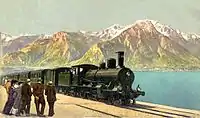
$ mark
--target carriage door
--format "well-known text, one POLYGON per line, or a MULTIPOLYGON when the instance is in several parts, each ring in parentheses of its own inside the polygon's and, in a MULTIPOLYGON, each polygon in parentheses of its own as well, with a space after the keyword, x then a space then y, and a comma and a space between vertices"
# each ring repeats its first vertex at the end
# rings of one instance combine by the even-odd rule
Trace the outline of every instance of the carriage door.
POLYGON ((64 86, 62 85, 66 86, 64 85, 69 85, 71 84, 70 80, 71 81, 70 77, 71 79, 71 74, 69 70, 65 69, 65 70, 60 71, 58 75, 59 79, 58 81, 58 85, 64 86))
POLYGON ((81 80, 84 76, 84 73, 83 68, 79 67, 76 67, 72 69, 72 73, 73 75, 72 80, 72 84, 75 85, 80 85, 82 83, 81 80))

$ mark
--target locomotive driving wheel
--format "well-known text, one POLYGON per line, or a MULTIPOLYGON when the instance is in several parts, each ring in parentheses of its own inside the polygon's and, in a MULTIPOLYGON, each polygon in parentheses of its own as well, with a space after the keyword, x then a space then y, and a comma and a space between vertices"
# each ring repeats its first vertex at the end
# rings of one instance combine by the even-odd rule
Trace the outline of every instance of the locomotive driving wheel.
POLYGON ((85 98, 84 94, 85 93, 81 91, 80 93, 80 97, 83 98, 85 98))
POLYGON ((80 97, 80 93, 78 92, 76 92, 76 97, 80 97))
POLYGON ((112 102, 111 98, 108 98, 107 102, 110 106, 112 103, 112 102))
POLYGON ((88 96, 86 92, 83 92, 82 96, 84 99, 88 99, 88 96))
POLYGON ((112 103, 116 106, 120 106, 124 104, 123 103, 122 99, 117 99, 119 100, 116 100, 112 103))
POLYGON ((107 101, 108 104, 113 105, 115 100, 113 97, 109 97, 107 101))

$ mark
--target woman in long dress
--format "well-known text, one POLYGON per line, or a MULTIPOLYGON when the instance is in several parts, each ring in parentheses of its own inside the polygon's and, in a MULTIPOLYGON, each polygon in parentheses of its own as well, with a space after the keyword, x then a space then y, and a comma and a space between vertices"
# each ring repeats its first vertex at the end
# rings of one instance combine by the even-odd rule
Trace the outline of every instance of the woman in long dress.
POLYGON ((15 94, 13 93, 15 93, 14 89, 14 85, 17 81, 16 80, 12 80, 11 82, 11 86, 9 92, 7 101, 4 107, 3 112, 4 114, 11 115, 10 112, 14 103, 15 98, 15 94))

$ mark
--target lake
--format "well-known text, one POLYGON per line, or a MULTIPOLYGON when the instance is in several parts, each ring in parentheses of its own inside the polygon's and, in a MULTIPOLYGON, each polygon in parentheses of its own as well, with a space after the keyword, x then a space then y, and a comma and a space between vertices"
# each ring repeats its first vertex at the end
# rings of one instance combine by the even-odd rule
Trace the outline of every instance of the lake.
POLYGON ((135 80, 133 86, 134 90, 137 86, 137 84, 140 84, 141 89, 145 91, 145 96, 141 96, 137 98, 137 100, 142 101, 160 104, 176 107, 195 109, 200 110, 200 72, 135 72, 135 80))

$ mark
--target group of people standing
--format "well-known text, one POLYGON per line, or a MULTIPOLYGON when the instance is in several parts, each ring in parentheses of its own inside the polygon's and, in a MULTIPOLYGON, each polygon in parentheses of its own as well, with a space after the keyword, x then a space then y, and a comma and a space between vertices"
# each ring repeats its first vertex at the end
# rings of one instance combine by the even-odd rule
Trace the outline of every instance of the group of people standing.
POLYGON ((20 115, 30 116, 31 98, 33 94, 34 98, 34 102, 36 107, 37 116, 44 116, 45 102, 44 93, 47 97, 47 101, 49 106, 49 111, 48 116, 53 116, 54 114, 54 104, 56 100, 56 92, 55 88, 52 84, 52 81, 48 81, 50 82, 46 86, 41 83, 41 79, 38 79, 37 83, 31 83, 30 79, 27 79, 24 83, 13 80, 7 81, 4 86, 5 87, 8 94, 8 98, 3 110, 3 113, 9 115, 22 116, 20 115))

